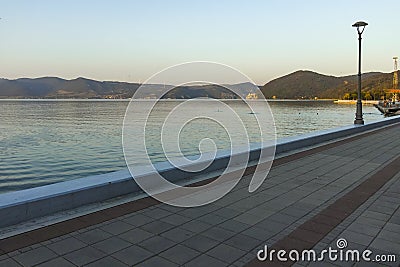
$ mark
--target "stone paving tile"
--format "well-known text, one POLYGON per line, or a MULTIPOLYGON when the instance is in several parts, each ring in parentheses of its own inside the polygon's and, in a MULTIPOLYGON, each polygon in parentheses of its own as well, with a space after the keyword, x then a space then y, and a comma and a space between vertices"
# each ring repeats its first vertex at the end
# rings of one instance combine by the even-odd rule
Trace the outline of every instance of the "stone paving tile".
POLYGON ((29 251, 32 250, 32 247, 30 246, 26 247, 25 247, 18 250, 20 253, 24 253, 29 251))
POLYGON ((236 248, 225 244, 221 244, 217 246, 208 251, 206 254, 211 256, 215 258, 230 264, 234 262, 245 254, 246 254, 246 252, 242 250, 236 248))
POLYGON ((204 231, 212 227, 213 226, 207 223, 195 220, 193 220, 180 226, 180 228, 188 230, 194 233, 199 233, 204 231))
POLYGON ((192 209, 187 209, 183 210, 176 214, 179 214, 186 217, 193 218, 197 218, 204 215, 209 213, 213 211, 209 210, 196 208, 190 208, 192 209))
POLYGON ((133 245, 129 247, 112 254, 112 257, 130 266, 132 266, 141 262, 155 255, 155 254, 151 253, 148 251, 138 246, 134 245, 133 245))
POLYGON ((233 219, 235 221, 236 221, 247 224, 252 225, 261 221, 265 219, 265 216, 255 215, 251 213, 245 212, 238 216, 233 219))
POLYGON ((155 256, 140 263, 140 266, 143 267, 152 267, 156 266, 169 267, 173 267, 178 266, 180 265, 171 262, 161 257, 157 256, 155 256))
POLYGON ((243 207, 236 206, 238 205, 235 203, 233 204, 228 206, 229 208, 230 209, 235 210, 237 212, 242 213, 246 212, 249 208, 243 207))
POLYGON ((371 204, 371 209, 374 210, 377 208, 379 212, 379 208, 383 208, 382 207, 390 209, 392 211, 391 214, 397 209, 397 205, 395 204, 391 198, 390 201, 386 200, 384 200, 381 198, 379 198, 372 206, 371 204))
POLYGON ((190 261, 185 264, 186 267, 193 267, 212 266, 217 266, 221 267, 225 266, 229 266, 229 264, 222 261, 216 259, 212 257, 205 254, 202 254, 202 255, 190 261))
POLYGON ((218 227, 214 227, 209 229, 208 229, 201 233, 202 236, 205 236, 213 239, 220 242, 223 242, 228 239, 234 236, 235 234, 234 232, 218 227))
POLYGON ((20 267, 24 265, 20 265, 18 262, 11 258, 6 258, 8 259, 1 260, 0 263, 0 267, 20 267))
POLYGON ((227 219, 221 216, 219 216, 213 213, 209 213, 211 214, 207 214, 196 219, 199 221, 201 221, 212 225, 216 225, 221 223, 227 220, 227 219))
POLYGON ((243 231, 251 227, 251 225, 237 221, 233 220, 228 220, 218 225, 218 227, 225 228, 223 229, 229 230, 233 232, 238 233, 243 231))
POLYGON ((261 245, 263 242, 257 239, 247 236, 243 234, 237 234, 223 243, 239 249, 243 249, 245 248, 251 250, 261 245))
POLYGON ((77 266, 73 264, 65 259, 61 257, 59 257, 54 259, 43 263, 36 266, 34 267, 74 267, 77 266))
POLYGON ((376 236, 379 232, 381 229, 380 227, 368 225, 366 224, 359 224, 356 222, 354 222, 347 228, 348 230, 363 234, 366 234, 372 236, 376 236))
POLYGON ((385 194, 386 195, 381 196, 380 198, 381 200, 389 202, 396 205, 398 204, 398 199, 396 197, 390 196, 389 196, 385 194))
POLYGON ((39 247, 39 248, 31 250, 25 253, 21 253, 13 258, 19 263, 24 266, 34 266, 54 258, 58 255, 46 247, 39 247))
POLYGON ((375 238, 366 234, 363 234, 347 230, 347 231, 342 232, 340 235, 341 237, 346 239, 347 240, 363 245, 368 246, 371 242, 375 238))
POLYGON ((160 219, 164 217, 166 217, 172 214, 172 213, 166 210, 159 208, 155 208, 157 209, 150 210, 146 210, 141 214, 150 217, 154 219, 160 219))
POLYGON ((308 214, 311 210, 311 208, 305 209, 303 209, 299 207, 295 207, 292 205, 280 211, 281 214, 286 214, 300 218, 308 214))
POLYGON ((376 211, 373 211, 369 209, 370 210, 365 211, 361 216, 362 217, 371 218, 377 220, 385 221, 385 222, 389 220, 391 216, 389 215, 391 214, 387 214, 376 211))
POLYGON ((200 255, 200 252, 188 247, 179 244, 173 247, 172 247, 165 251, 160 254, 160 256, 177 264, 182 265, 200 255))
MULTIPOLYGON (((392 216, 389 221, 390 223, 392 219, 394 219, 398 222, 391 222, 393 223, 400 224, 400 209, 399 209, 395 211, 395 214, 394 212, 392 216)), ((400 196, 399 197, 400 199, 400 196)))
MULTIPOLYGON (((118 260, 110 256, 109 256, 93 262, 84 266, 91 267, 108 267, 106 266, 115 267, 125 267, 129 265, 125 264, 118 260)), ((53 266, 59 267, 60 266, 56 265, 53 266)))
POLYGON ((139 214, 135 213, 135 214, 129 217, 122 219, 122 221, 132 225, 135 226, 141 226, 151 222, 155 220, 150 217, 146 216, 142 214, 139 214))
POLYGON ((219 242, 215 240, 201 235, 197 235, 181 243, 183 245, 201 252, 203 252, 203 253, 219 244, 219 242))
POLYGON ((223 217, 227 219, 231 219, 239 215, 240 213, 239 211, 227 208, 222 208, 224 209, 221 209, 217 211, 216 212, 217 215, 223 217))
POLYGON ((187 208, 179 207, 172 206, 166 205, 160 205, 159 207, 163 209, 171 212, 172 213, 177 213, 181 211, 186 209, 187 208))
POLYGON ((92 244, 106 239, 112 236, 111 234, 107 232, 100 229, 93 229, 91 230, 90 230, 75 236, 75 238, 76 238, 83 242, 87 244, 92 244))
POLYGON ((287 236, 290 237, 294 239, 300 240, 308 242, 313 243, 320 241, 323 236, 324 235, 315 232, 304 229, 299 228, 295 230, 297 231, 292 232, 287 236))
POLYGON ((280 213, 276 213, 276 214, 270 216, 268 219, 269 220, 280 223, 287 224, 291 224, 298 220, 298 217, 293 216, 286 214, 280 213))
POLYGON ((269 232, 279 233, 281 231, 286 228, 289 224, 284 223, 280 222, 275 222, 267 218, 267 219, 264 220, 254 225, 257 227, 265 230, 269 232))
POLYGON ((22 253, 18 250, 14 250, 16 251, 13 251, 9 253, 5 254, 9 257, 13 257, 17 255, 20 255, 22 253))
POLYGON ((124 240, 133 244, 137 244, 153 236, 154 236, 154 234, 146 231, 139 228, 135 228, 131 230, 123 233, 123 234, 118 235, 118 237, 124 240))
POLYGON ((44 244, 32 244, 34 245, 30 246, 31 249, 35 249, 42 246, 44 244))
POLYGON ((400 226, 399 224, 395 224, 388 222, 384 227, 385 230, 388 231, 396 233, 400 233, 400 226))
POLYGON ((157 254, 174 246, 176 243, 168 239, 161 236, 154 236, 140 243, 139 245, 149 251, 155 253, 153 254, 157 254))
MULTIPOLYGON (((259 208, 267 210, 276 211, 280 211, 285 208, 291 205, 291 204, 283 202, 280 200, 276 198, 263 204, 259 206, 259 208)), ((278 188, 277 190, 279 190, 278 188)))
POLYGON ((255 226, 254 226, 242 232, 242 234, 249 236, 255 239, 257 239, 261 241, 266 241, 278 233, 271 231, 259 228, 255 226))
POLYGON ((47 245, 47 247, 59 255, 67 254, 68 253, 82 248, 86 246, 87 246, 87 244, 73 237, 72 237, 59 241, 55 242, 51 244, 47 245))
POLYGON ((362 217, 361 216, 357 218, 357 223, 361 224, 365 224, 371 226, 375 226, 381 228, 385 225, 386 222, 381 220, 378 220, 370 218, 362 217))
POLYGON ((398 216, 393 215, 388 221, 390 223, 400 225, 400 215, 398 216))
POLYGON ((162 218, 161 221, 177 226, 185 223, 193 219, 177 214, 173 214, 162 218))
POLYGON ((110 254, 122 249, 123 249, 131 245, 132 244, 118 237, 114 236, 110 238, 105 240, 104 240, 92 245, 92 247, 97 249, 105 253, 110 254))
POLYGON ((239 267, 246 266, 249 262, 255 258, 255 255, 257 255, 257 252, 261 249, 261 245, 260 248, 258 248, 247 253, 232 264, 231 266, 235 266, 239 267))
POLYGON ((378 238, 393 242, 400 242, 400 232, 394 232, 385 230, 385 228, 381 231, 380 231, 377 237, 378 238))
POLYGON ((376 249, 378 249, 389 252, 393 252, 392 253, 396 251, 399 253, 400 253, 400 244, 398 241, 396 242, 389 241, 384 239, 376 238, 371 244, 369 247, 376 249))
POLYGON ((161 236, 168 238, 168 239, 178 243, 182 242, 196 235, 196 233, 190 231, 185 229, 179 228, 174 228, 170 230, 161 234, 161 236))
POLYGON ((99 228, 113 235, 117 235, 122 233, 125 232, 126 232, 133 228, 132 227, 131 225, 125 222, 121 221, 117 221, 110 223, 102 227, 99 228))
POLYGON ((225 207, 230 205, 231 204, 239 201, 246 197, 239 191, 233 191, 231 192, 215 202, 215 205, 222 207, 225 207))
POLYGON ((157 235, 167 231, 175 227, 174 226, 174 225, 164 222, 160 221, 153 221, 149 223, 141 226, 140 228, 146 231, 157 235))
POLYGON ((80 266, 93 262, 102 258, 106 256, 106 253, 103 252, 99 250, 89 246, 65 255, 63 257, 74 264, 80 266))

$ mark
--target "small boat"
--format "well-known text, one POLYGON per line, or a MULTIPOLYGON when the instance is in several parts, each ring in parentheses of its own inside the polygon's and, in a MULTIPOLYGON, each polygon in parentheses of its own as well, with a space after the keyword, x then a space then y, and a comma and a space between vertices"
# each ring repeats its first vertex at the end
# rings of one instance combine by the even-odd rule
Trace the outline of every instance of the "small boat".
POLYGON ((400 115, 400 102, 385 101, 381 101, 377 104, 374 104, 374 105, 380 112, 386 116, 399 115, 400 115))

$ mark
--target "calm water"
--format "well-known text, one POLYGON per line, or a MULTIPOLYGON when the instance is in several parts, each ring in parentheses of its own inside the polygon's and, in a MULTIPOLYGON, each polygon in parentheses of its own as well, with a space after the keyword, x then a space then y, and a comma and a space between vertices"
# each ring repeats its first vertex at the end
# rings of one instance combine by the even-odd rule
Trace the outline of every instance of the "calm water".
MULTIPOLYGON (((126 168, 121 144, 122 124, 128 101, 102 101, 76 100, 72 101, 0 100, 0 192, 6 192, 118 170, 126 168)), ((296 135, 313 131, 347 125, 353 123, 355 107, 351 105, 337 105, 330 101, 269 101, 274 116, 277 136, 280 137, 296 135)), ((225 148, 229 146, 228 135, 218 124, 203 120, 196 120, 183 129, 179 140, 180 146, 184 154, 188 155, 198 153, 198 144, 201 139, 208 137, 215 141, 217 148, 225 148)), ((154 123, 149 123, 149 153, 153 161, 159 161, 164 160, 160 140, 160 124, 168 113, 180 101, 167 101, 159 104, 151 115, 154 119, 154 123)), ((236 101, 225 102, 236 111, 244 122, 249 132, 250 141, 258 142, 260 137, 254 122, 254 117, 249 113, 244 104, 236 101)), ((384 118, 373 106, 363 106, 365 122, 375 121, 384 118)), ((215 107, 206 105, 204 108, 214 109, 219 112, 215 107)), ((174 154, 174 150, 168 152, 174 154)))

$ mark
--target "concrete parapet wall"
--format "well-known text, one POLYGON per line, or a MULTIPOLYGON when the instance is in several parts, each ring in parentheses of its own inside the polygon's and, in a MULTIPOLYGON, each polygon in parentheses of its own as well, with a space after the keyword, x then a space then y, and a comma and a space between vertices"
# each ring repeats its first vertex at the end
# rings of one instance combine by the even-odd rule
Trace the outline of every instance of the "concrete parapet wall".
POLYGON ((278 154, 305 147, 321 144, 321 143, 337 139, 348 137, 352 135, 358 134, 393 124, 400 123, 400 117, 390 117, 379 121, 375 122, 368 123, 364 125, 352 125, 331 129, 313 132, 297 136, 290 137, 277 140, 276 149, 276 154, 278 154))
MULTIPOLYGON (((87 177, 24 190, 0 194, 0 227, 4 227, 16 224, 32 219, 51 214, 61 211, 75 208, 80 206, 105 200, 135 192, 139 193, 141 190, 132 178, 128 170, 122 170, 120 171, 87 177)), ((316 145, 333 140, 347 137, 393 124, 400 123, 400 116, 385 119, 360 126, 353 125, 332 129, 314 132, 302 135, 277 140, 276 147, 276 155, 316 145)), ((189 180, 192 174, 179 170, 166 162, 155 165, 162 175, 171 181, 176 182, 182 180, 189 180)), ((202 174, 204 175, 208 172, 214 171, 225 168, 229 161, 230 155, 225 151, 217 153, 217 157, 213 162, 202 174)), ((256 160, 259 156, 260 152, 260 148, 253 148, 250 154, 250 160, 256 160)))

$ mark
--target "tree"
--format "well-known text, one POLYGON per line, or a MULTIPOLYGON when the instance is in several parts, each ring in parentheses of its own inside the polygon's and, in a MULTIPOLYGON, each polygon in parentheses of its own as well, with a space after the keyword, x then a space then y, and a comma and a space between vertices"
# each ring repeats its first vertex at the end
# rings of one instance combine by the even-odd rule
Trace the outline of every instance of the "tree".
POLYGON ((364 95, 364 99, 367 100, 371 100, 372 98, 371 94, 369 93, 371 92, 366 92, 364 95))

